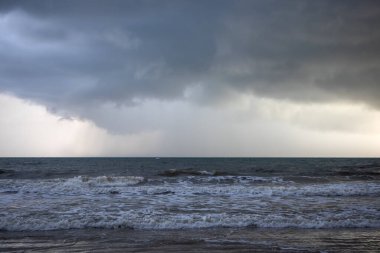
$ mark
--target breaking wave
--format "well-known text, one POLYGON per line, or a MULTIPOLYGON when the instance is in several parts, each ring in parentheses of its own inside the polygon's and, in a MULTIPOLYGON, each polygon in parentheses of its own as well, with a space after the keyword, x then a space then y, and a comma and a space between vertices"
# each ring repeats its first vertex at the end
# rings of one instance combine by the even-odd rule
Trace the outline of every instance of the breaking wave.
POLYGON ((179 176, 222 176, 233 175, 233 174, 222 171, 220 171, 212 170, 214 171, 198 170, 190 168, 188 169, 170 169, 158 174, 160 176, 172 177, 179 176))
POLYGON ((21 217, 13 213, 5 220, 0 218, 0 229, 8 231, 28 231, 69 229, 92 228, 133 229, 173 229, 196 228, 229 227, 273 228, 300 228, 305 229, 328 228, 380 228, 380 222, 378 218, 379 213, 373 210, 361 210, 364 215, 369 218, 364 218, 353 211, 347 211, 339 215, 325 212, 306 215, 301 215, 292 217, 288 214, 271 214, 265 215, 243 214, 235 215, 226 213, 190 214, 163 214, 162 212, 145 209, 147 210, 119 212, 121 213, 90 212, 87 210, 80 210, 76 213, 62 212, 58 215, 52 215, 21 217))
POLYGON ((180 177, 160 177, 146 178, 138 176, 104 176, 94 177, 80 176, 69 178, 35 180, 25 179, 0 179, 0 230, 15 231, 46 230, 88 228, 162 229, 200 228, 215 227, 242 227, 283 228, 287 227, 304 228, 348 228, 369 227, 380 228, 380 183, 355 181, 310 184, 287 181, 280 177, 231 176, 212 176, 184 175, 180 177))

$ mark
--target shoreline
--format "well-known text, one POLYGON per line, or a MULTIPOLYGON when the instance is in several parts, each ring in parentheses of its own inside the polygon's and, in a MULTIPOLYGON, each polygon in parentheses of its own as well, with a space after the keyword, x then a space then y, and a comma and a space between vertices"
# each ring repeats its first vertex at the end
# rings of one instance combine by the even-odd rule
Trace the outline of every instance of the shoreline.
POLYGON ((77 229, 67 230, 14 232, 0 231, 0 252, 91 252, 199 252, 253 252, 308 252, 374 252, 380 248, 380 229, 376 228, 318 229, 301 229, 289 228, 283 229, 261 228, 229 228, 219 227, 217 228, 193 229, 162 230, 103 229, 77 229))

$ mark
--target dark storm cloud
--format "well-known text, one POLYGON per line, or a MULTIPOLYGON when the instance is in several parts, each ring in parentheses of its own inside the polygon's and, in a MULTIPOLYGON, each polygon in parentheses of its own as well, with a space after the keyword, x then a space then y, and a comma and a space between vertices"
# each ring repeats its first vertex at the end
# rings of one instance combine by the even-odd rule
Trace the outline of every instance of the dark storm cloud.
POLYGON ((202 86, 203 100, 223 96, 224 90, 251 92, 262 96, 301 101, 354 101, 380 108, 380 4, 375 1, 62 1, 0 1, 0 90, 42 103, 49 107, 86 117, 86 107, 101 103, 130 104, 140 98, 183 99, 186 89, 197 86, 202 86))
POLYGON ((221 68, 224 73, 231 73, 223 76, 237 87, 254 91, 263 95, 301 100, 330 100, 343 99, 356 100, 380 107, 377 97, 380 92, 379 78, 380 28, 380 5, 373 1, 336 1, 332 2, 314 1, 281 1, 277 7, 258 8, 249 4, 238 6, 240 16, 236 15, 227 21, 229 29, 225 34, 225 41, 221 43, 226 49, 227 53, 218 62, 225 62, 221 68))

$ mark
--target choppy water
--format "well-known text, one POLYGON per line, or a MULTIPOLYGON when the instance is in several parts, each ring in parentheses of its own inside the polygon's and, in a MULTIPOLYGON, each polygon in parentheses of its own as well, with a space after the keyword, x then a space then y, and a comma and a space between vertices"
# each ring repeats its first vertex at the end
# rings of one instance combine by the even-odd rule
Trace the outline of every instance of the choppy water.
POLYGON ((37 231, 97 228, 126 230, 133 229, 141 231, 154 230, 167 231, 182 229, 216 229, 220 228, 241 229, 296 229, 300 230, 315 229, 364 229, 378 234, 380 227, 380 159, 304 159, 198 158, 111 158, 15 159, 0 159, 0 231, 37 231))

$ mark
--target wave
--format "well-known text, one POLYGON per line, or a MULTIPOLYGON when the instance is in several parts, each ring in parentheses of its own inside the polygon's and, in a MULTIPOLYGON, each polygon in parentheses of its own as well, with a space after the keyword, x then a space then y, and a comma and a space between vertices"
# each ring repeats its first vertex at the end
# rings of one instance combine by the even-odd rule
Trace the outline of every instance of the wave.
POLYGON ((282 177, 270 177, 248 176, 237 176, 227 175, 225 176, 212 176, 208 177, 188 176, 179 178, 178 181, 183 182, 190 182, 196 184, 219 185, 248 185, 269 184, 271 185, 276 184, 293 184, 293 181, 284 181, 282 177))
POLYGON ((160 176, 170 177, 183 176, 216 176, 233 175, 233 174, 221 171, 215 171, 217 170, 212 171, 198 170, 190 168, 188 169, 170 169, 158 174, 160 176))
POLYGON ((35 180, 25 179, 0 179, 0 230, 15 231, 71 229, 84 228, 122 228, 145 229, 171 229, 221 227, 282 228, 288 227, 303 228, 346 228, 369 227, 380 228, 380 204, 377 200, 380 196, 380 182, 369 182, 353 181, 329 183, 307 184, 296 183, 276 177, 226 176, 209 177, 189 176, 170 178, 163 177, 146 178, 138 176, 105 176, 95 177, 80 176, 71 178, 35 180))
POLYGON ((111 186, 120 185, 135 185, 141 183, 145 181, 145 178, 141 176, 101 176, 95 177, 79 176, 68 180, 68 182, 74 183, 74 184, 78 182, 81 183, 85 183, 89 185, 90 186, 98 186, 113 185, 111 186))
POLYGON ((71 194, 82 194, 96 192, 100 193, 107 192, 107 188, 123 187, 137 185, 145 182, 146 178, 139 176, 100 176, 96 177, 78 176, 77 177, 39 180, 24 179, 12 180, 11 179, 5 180, 1 180, 0 193, 11 192, 16 192, 24 194, 33 193, 58 194, 62 195, 71 194))
POLYGON ((16 171, 4 169, 0 169, 0 175, 3 174, 11 174, 15 172, 16 171))
POLYGON ((380 168, 376 171, 363 171, 347 170, 343 170, 336 172, 336 175, 343 176, 380 176, 380 168))
POLYGON ((1 180, 0 189, 0 193, 4 193, 8 192, 26 194, 33 193, 66 195, 69 194, 92 194, 115 193, 137 194, 137 195, 161 192, 170 192, 180 195, 210 195, 217 196, 221 195, 238 196, 243 195, 248 197, 277 196, 281 197, 288 196, 324 196, 326 197, 380 195, 380 183, 372 182, 344 182, 312 184, 298 184, 291 181, 285 181, 279 177, 232 176, 208 177, 196 177, 190 176, 173 180, 147 179, 140 176, 102 176, 96 177, 79 176, 71 178, 48 179, 42 180, 19 179, 15 180, 1 180))
POLYGON ((137 229, 143 230, 146 229, 174 229, 197 228, 230 227, 267 228, 291 228, 310 229, 333 228, 380 228, 380 220, 376 218, 378 213, 368 210, 364 213, 368 218, 364 218, 354 212, 347 211, 339 215, 324 212, 312 214, 292 216, 288 214, 271 214, 267 215, 241 214, 237 215, 222 213, 214 214, 216 213, 201 214, 197 213, 189 214, 163 214, 162 212, 150 210, 130 211, 119 213, 108 214, 100 212, 83 211, 75 215, 63 212, 59 215, 51 215, 22 217, 12 214, 6 219, 0 219, 0 230, 9 231, 35 231, 90 228, 137 229))
POLYGON ((357 165, 342 166, 336 169, 337 170, 332 173, 339 176, 354 177, 363 177, 376 178, 380 176, 380 163, 375 162, 377 163, 371 163, 367 164, 357 165))

